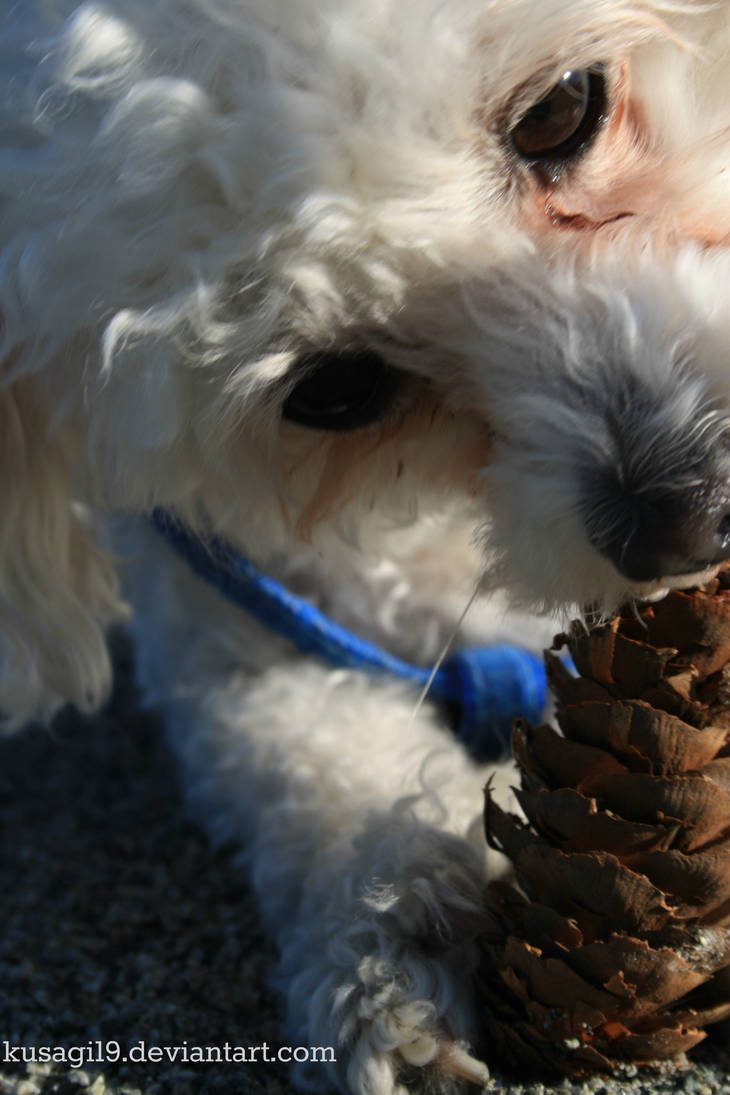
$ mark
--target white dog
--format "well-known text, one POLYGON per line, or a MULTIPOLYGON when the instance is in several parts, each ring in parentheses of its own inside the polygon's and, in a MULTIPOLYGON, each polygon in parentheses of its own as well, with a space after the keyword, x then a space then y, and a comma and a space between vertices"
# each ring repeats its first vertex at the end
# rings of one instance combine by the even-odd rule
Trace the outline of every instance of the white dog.
MULTIPOLYGON (((730 554, 730 5, 676 0, 5 0, 0 55, 0 705, 10 726, 69 702, 93 710, 110 686, 104 628, 133 604, 142 678, 151 700, 164 703, 192 796, 215 837, 237 838, 280 953, 292 1044, 335 1047, 328 1073, 302 1068, 299 1081, 375 1095, 487 1076, 471 1049, 480 1029, 472 992, 486 863, 476 824, 485 772, 450 737, 442 704, 416 703, 419 687, 396 672, 366 672, 321 650, 322 617, 303 638, 269 618, 309 614, 280 594, 257 611, 229 599, 231 576, 258 566, 254 597, 274 578, 389 659, 428 667, 445 647, 475 586, 504 589, 529 610, 654 595, 703 575, 730 554), (125 516, 113 544, 98 523, 109 512, 125 516), (224 573, 201 576, 207 559, 224 555, 224 573), (247 562, 229 563, 230 544, 247 562)), ((494 610, 475 605, 458 628, 457 648, 499 631, 494 610)), ((523 642, 539 647, 547 631, 527 623, 523 642)))

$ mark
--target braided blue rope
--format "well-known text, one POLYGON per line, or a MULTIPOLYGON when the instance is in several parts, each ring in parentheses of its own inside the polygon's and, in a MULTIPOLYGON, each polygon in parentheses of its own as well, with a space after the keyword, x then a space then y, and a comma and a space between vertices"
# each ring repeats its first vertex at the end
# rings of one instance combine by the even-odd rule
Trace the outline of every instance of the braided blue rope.
MULTIPOLYGON (((366 673, 393 676, 411 682, 417 690, 425 687, 432 669, 407 663, 345 629, 304 599, 296 595, 265 574, 218 537, 200 538, 159 508, 152 513, 152 523, 173 550, 187 562, 191 569, 229 601, 250 614, 257 622, 289 640, 302 654, 318 657, 334 667, 359 670, 366 673)), ((494 759, 509 749, 512 725, 517 716, 538 722, 546 702, 547 686, 543 661, 531 653, 509 644, 457 649, 436 671, 429 687, 429 697, 447 704, 458 713, 456 733, 477 759, 494 759)))

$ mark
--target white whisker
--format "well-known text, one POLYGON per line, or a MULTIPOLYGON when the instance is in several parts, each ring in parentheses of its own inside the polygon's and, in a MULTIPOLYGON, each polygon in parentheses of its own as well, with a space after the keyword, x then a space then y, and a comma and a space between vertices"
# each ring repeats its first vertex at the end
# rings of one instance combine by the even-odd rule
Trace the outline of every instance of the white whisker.
POLYGON ((426 682, 421 691, 409 719, 408 726, 412 725, 427 697, 436 675, 448 654, 462 625, 480 590, 480 585, 478 581, 474 587, 461 614, 456 622, 437 659, 426 682))

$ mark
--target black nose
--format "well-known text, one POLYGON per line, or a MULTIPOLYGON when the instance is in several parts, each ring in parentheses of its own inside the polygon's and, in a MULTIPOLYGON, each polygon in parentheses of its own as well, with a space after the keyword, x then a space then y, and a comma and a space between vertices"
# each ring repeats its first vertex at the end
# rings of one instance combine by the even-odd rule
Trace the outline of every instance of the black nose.
POLYGON ((628 490, 617 482, 610 485, 605 481, 597 493, 597 500, 585 517, 590 542, 614 564, 621 574, 632 581, 641 582, 698 572, 730 559, 730 479, 723 475, 694 480, 692 486, 679 489, 666 488, 660 491, 628 490))

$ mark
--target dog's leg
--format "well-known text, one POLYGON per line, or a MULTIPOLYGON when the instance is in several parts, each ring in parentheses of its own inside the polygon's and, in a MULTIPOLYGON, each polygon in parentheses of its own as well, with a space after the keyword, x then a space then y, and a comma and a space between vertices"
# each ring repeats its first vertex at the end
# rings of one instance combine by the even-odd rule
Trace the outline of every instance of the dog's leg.
POLYGON ((134 579, 142 681, 151 697, 166 702, 170 738, 182 760, 190 801, 215 840, 235 841, 280 952, 278 982, 287 1000, 289 1044, 332 1048, 336 1061, 298 1066, 298 1078, 309 1086, 332 1085, 359 1095, 391 1095, 407 1086, 446 1091, 462 1076, 480 1082, 487 1072, 467 1051, 474 1038, 473 976, 477 960, 476 934, 484 928, 483 891, 487 863, 478 819, 487 770, 471 762, 427 703, 414 718, 415 696, 407 686, 328 668, 293 653, 288 643, 261 629, 192 576, 149 529, 140 528, 128 553, 139 569, 134 579))
MULTIPOLYGON (((419 1068, 430 1089, 449 1090, 460 1076, 482 1082, 488 1073, 466 1048, 474 1034, 472 979, 477 959, 475 935, 482 928, 485 856, 472 819, 479 809, 485 773, 470 762, 426 712, 412 721, 413 697, 399 686, 377 684, 357 674, 332 672, 313 662, 274 666, 253 681, 240 674, 202 698, 196 711, 188 699, 171 712, 176 734, 187 724, 179 741, 192 794, 214 836, 237 839, 260 901, 265 922, 275 935, 281 956, 279 983, 286 995, 291 1044, 332 1047, 337 1060, 327 1066, 329 1080, 358 1095, 400 1092, 408 1072, 415 1087, 419 1068)), ((299 1078, 311 1082, 325 1078, 303 1065, 299 1078)))

